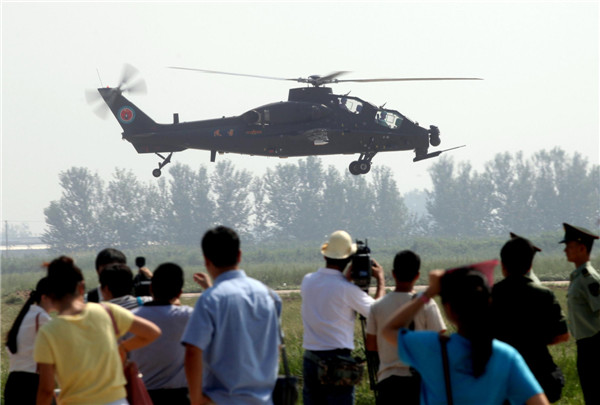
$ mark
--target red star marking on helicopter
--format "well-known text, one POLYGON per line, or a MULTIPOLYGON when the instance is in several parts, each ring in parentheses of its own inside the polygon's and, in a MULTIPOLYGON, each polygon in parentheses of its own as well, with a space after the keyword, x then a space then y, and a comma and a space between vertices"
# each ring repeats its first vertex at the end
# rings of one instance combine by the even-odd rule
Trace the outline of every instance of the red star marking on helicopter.
POLYGON ((133 112, 129 109, 125 108, 127 109, 123 109, 120 114, 121 118, 123 121, 127 121, 131 120, 133 116, 133 112))

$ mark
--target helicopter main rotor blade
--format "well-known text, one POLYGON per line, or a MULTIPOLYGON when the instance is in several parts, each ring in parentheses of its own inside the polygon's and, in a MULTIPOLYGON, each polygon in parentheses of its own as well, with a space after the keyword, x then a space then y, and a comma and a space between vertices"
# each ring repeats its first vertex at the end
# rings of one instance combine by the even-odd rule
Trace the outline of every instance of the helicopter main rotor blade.
POLYGON ((344 82, 382 82, 403 81, 438 81, 461 80, 484 80, 480 78, 379 78, 377 79, 355 79, 337 80, 333 81, 337 83, 344 82))
POLYGON ((238 76, 258 78, 274 80, 293 81, 299 81, 302 79, 273 77, 269 76, 256 75, 237 73, 218 71, 209 70, 192 68, 178 67, 167 67, 173 69, 186 70, 190 71, 194 71, 213 74, 222 74, 227 75, 238 76))

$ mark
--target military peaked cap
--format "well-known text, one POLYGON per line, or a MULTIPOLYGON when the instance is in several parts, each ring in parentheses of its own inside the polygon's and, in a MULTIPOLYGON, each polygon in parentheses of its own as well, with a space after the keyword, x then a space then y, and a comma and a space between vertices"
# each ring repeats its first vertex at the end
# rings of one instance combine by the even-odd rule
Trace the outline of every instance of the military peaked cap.
POLYGON ((564 239, 558 243, 565 243, 571 241, 576 241, 582 243, 589 242, 593 242, 594 239, 599 239, 599 235, 596 235, 586 228, 574 226, 563 222, 563 227, 565 231, 564 239))
POLYGON ((522 239, 529 243, 531 247, 534 252, 541 252, 542 250, 542 249, 535 245, 528 239, 516 234, 512 232, 510 232, 510 235, 511 239, 522 239))

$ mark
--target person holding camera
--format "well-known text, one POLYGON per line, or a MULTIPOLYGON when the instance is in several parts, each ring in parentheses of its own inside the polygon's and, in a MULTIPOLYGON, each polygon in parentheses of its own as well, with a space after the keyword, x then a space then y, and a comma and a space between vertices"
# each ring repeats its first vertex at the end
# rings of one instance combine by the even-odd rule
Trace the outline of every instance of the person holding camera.
POLYGON ((494 336, 498 339, 509 344, 519 351, 543 389, 551 403, 560 400, 565 377, 559 367, 555 364, 547 346, 567 341, 569 337, 566 320, 559 303, 552 291, 534 282, 529 276, 534 256, 540 249, 532 244, 528 239, 512 234, 512 238, 503 245, 500 254, 504 279, 493 286, 492 293, 492 305, 494 336))
POLYGON ((490 295, 490 288, 484 275, 472 266, 449 270, 434 270, 429 273, 429 287, 395 312, 383 328, 383 336, 390 343, 397 346, 400 360, 419 371, 422 379, 421 404, 440 403, 453 403, 463 405, 502 405, 506 399, 514 404, 545 405, 549 403, 541 387, 516 349, 506 343, 493 339, 490 295), (439 293, 447 316, 457 328, 457 332, 448 337, 432 331, 411 331, 406 328, 419 310, 439 293))
MULTIPOLYGON (((418 405, 420 401, 420 393, 421 379, 417 372, 402 362, 398 357, 396 346, 387 342, 382 335, 382 329, 389 318, 398 308, 414 299, 416 295, 414 287, 420 275, 419 271, 421 262, 420 257, 409 249, 397 253, 394 259, 392 274, 396 284, 394 291, 375 302, 371 307, 367 323, 366 347, 368 351, 377 353, 379 360, 379 369, 377 373, 377 392, 376 401, 377 405, 394 404, 398 403, 398 394, 401 393, 402 404, 409 405, 418 405)), ((409 330, 430 330, 438 332, 447 330, 436 301, 429 301, 415 316, 410 323, 409 330)))
MULTIPOLYGON (((344 369, 335 370, 337 365, 346 360, 346 365, 352 363, 351 352, 354 348, 354 332, 356 312, 367 318, 371 306, 375 300, 359 287, 351 282, 343 273, 357 251, 357 246, 346 231, 337 231, 332 233, 328 241, 322 245, 321 252, 325 260, 325 267, 304 276, 301 287, 302 306, 301 310, 304 328, 303 346, 305 350, 303 362, 303 400, 305 405, 318 404, 354 404, 354 387, 351 375, 347 374, 344 369), (323 372, 325 366, 329 370, 326 377, 323 372)), ((385 294, 385 284, 383 270, 376 262, 372 260, 372 277, 377 280, 376 300, 385 294)))

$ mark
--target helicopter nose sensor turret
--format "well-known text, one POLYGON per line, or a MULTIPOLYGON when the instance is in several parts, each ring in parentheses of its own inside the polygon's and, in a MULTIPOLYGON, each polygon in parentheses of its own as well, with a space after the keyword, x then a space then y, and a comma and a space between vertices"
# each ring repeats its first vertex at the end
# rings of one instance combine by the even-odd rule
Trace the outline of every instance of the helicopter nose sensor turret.
POLYGON ((433 125, 430 125, 429 134, 429 139, 431 146, 435 147, 440 145, 441 141, 440 137, 440 133, 439 128, 433 125))

